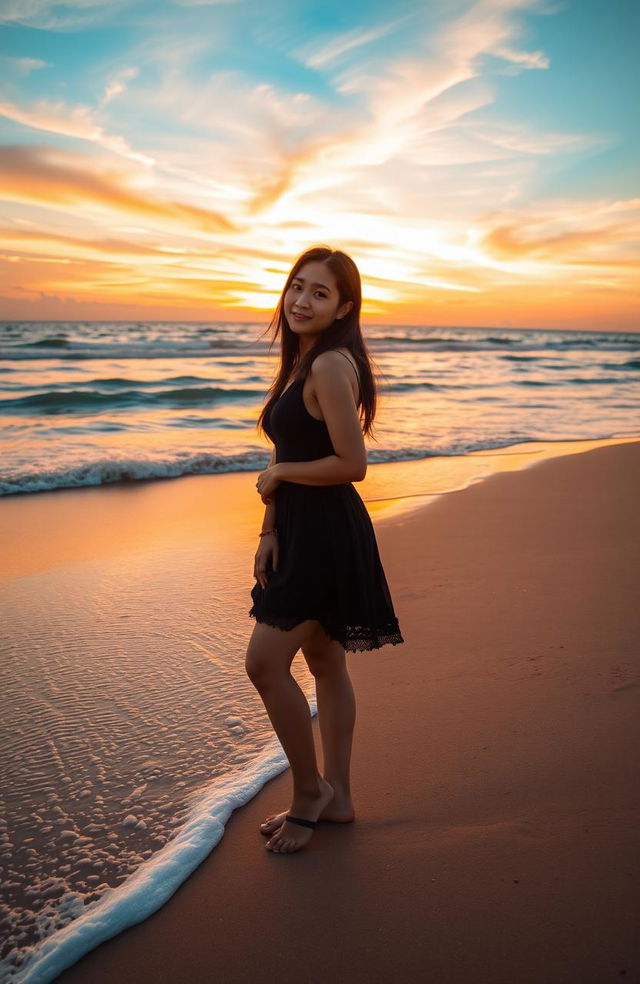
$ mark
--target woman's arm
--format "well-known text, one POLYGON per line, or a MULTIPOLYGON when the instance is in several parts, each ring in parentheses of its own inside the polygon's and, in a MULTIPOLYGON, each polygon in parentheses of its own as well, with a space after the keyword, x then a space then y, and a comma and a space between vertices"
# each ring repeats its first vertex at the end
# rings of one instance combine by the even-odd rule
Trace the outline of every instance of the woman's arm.
POLYGON ((335 352, 327 351, 318 356, 312 364, 311 373, 314 383, 316 397, 328 429, 335 453, 323 458, 304 462, 281 462, 274 466, 278 480, 311 485, 326 485, 362 481, 366 475, 367 465, 366 451, 357 407, 344 357, 335 352))
MULTIPOLYGON (((261 531, 273 530, 275 526, 276 514, 275 498, 272 501, 266 505, 261 531)), ((274 446, 268 468, 275 465, 276 451, 274 446)))
MULTIPOLYGON (((270 567, 274 572, 277 568, 278 558, 278 543, 277 534, 266 537, 260 537, 254 560, 254 577, 263 589, 267 588, 270 567)), ((276 510, 274 497, 267 503, 262 526, 262 532, 275 530, 276 510)), ((268 469, 275 464, 275 449, 274 449, 268 469)))

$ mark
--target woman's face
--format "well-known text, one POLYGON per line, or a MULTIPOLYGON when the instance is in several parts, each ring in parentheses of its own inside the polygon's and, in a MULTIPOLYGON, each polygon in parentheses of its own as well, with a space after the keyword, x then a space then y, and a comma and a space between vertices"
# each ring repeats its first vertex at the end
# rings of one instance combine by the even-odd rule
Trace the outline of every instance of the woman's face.
POLYGON ((336 280, 330 268, 321 261, 311 261, 304 264, 293 279, 284 296, 284 313, 290 329, 299 336, 316 336, 331 325, 335 319, 343 317, 353 305, 350 300, 341 305, 336 280))

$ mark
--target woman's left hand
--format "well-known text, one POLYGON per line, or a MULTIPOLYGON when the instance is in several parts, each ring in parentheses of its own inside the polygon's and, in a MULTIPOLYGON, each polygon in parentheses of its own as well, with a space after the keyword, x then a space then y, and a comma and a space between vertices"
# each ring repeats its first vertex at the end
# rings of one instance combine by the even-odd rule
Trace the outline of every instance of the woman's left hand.
POLYGON ((264 503, 268 504, 272 501, 275 491, 282 480, 279 476, 279 464, 274 464, 259 474, 256 484, 256 488, 264 503))

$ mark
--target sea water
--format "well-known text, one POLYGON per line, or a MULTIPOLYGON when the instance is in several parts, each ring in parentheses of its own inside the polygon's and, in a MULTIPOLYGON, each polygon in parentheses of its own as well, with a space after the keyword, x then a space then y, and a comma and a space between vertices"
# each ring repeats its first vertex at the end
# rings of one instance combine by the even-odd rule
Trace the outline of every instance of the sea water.
MULTIPOLYGON (((250 629, 246 559, 255 546, 235 516, 219 517, 239 541, 236 553, 196 540, 159 539, 134 549, 9 579, 4 587, 1 678, 3 696, 0 860, 2 871, 0 981, 49 981, 87 950, 157 909, 218 842, 229 815, 287 764, 258 696, 244 673, 243 658, 250 629)), ((81 486, 102 485, 102 503, 117 512, 118 482, 261 469, 270 453, 254 424, 276 364, 257 324, 5 324, 0 337, 1 491, 8 497, 74 487, 78 496, 96 493, 81 486)), ((366 331, 381 386, 376 441, 368 441, 369 462, 415 460, 536 441, 616 437, 638 433, 640 338, 633 334, 379 327, 366 331)), ((313 680, 296 661, 293 670, 314 712, 313 680)), ((159 484, 140 483, 140 516, 159 484)))
MULTIPOLYGON (((0 495, 131 480, 262 469, 271 452, 254 427, 266 390, 273 379, 276 349, 270 353, 264 324, 69 323, 0 323, 0 495)), ((531 331, 371 326, 364 333, 378 372, 380 407, 374 439, 368 441, 369 462, 397 461, 500 447, 520 442, 608 437, 629 433, 639 406, 640 336, 630 333, 531 331)))

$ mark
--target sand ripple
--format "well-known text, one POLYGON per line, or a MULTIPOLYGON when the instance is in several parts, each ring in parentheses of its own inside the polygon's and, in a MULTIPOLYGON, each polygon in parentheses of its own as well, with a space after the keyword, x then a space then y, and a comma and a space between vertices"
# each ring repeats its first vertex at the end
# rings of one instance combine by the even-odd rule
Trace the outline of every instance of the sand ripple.
MULTIPOLYGON (((177 833, 190 809, 189 798, 219 778, 233 773, 258 754, 273 734, 258 695, 244 674, 244 654, 249 633, 246 570, 226 570, 223 586, 209 556, 198 547, 179 553, 165 547, 21 578, 5 589, 0 685, 5 698, 1 734, 4 776, 0 824, 0 859, 3 869, 0 925, 5 969, 17 966, 29 947, 74 918, 109 887, 118 885, 177 833)), ((308 696, 314 692, 309 677, 299 668, 297 674, 308 696)))

